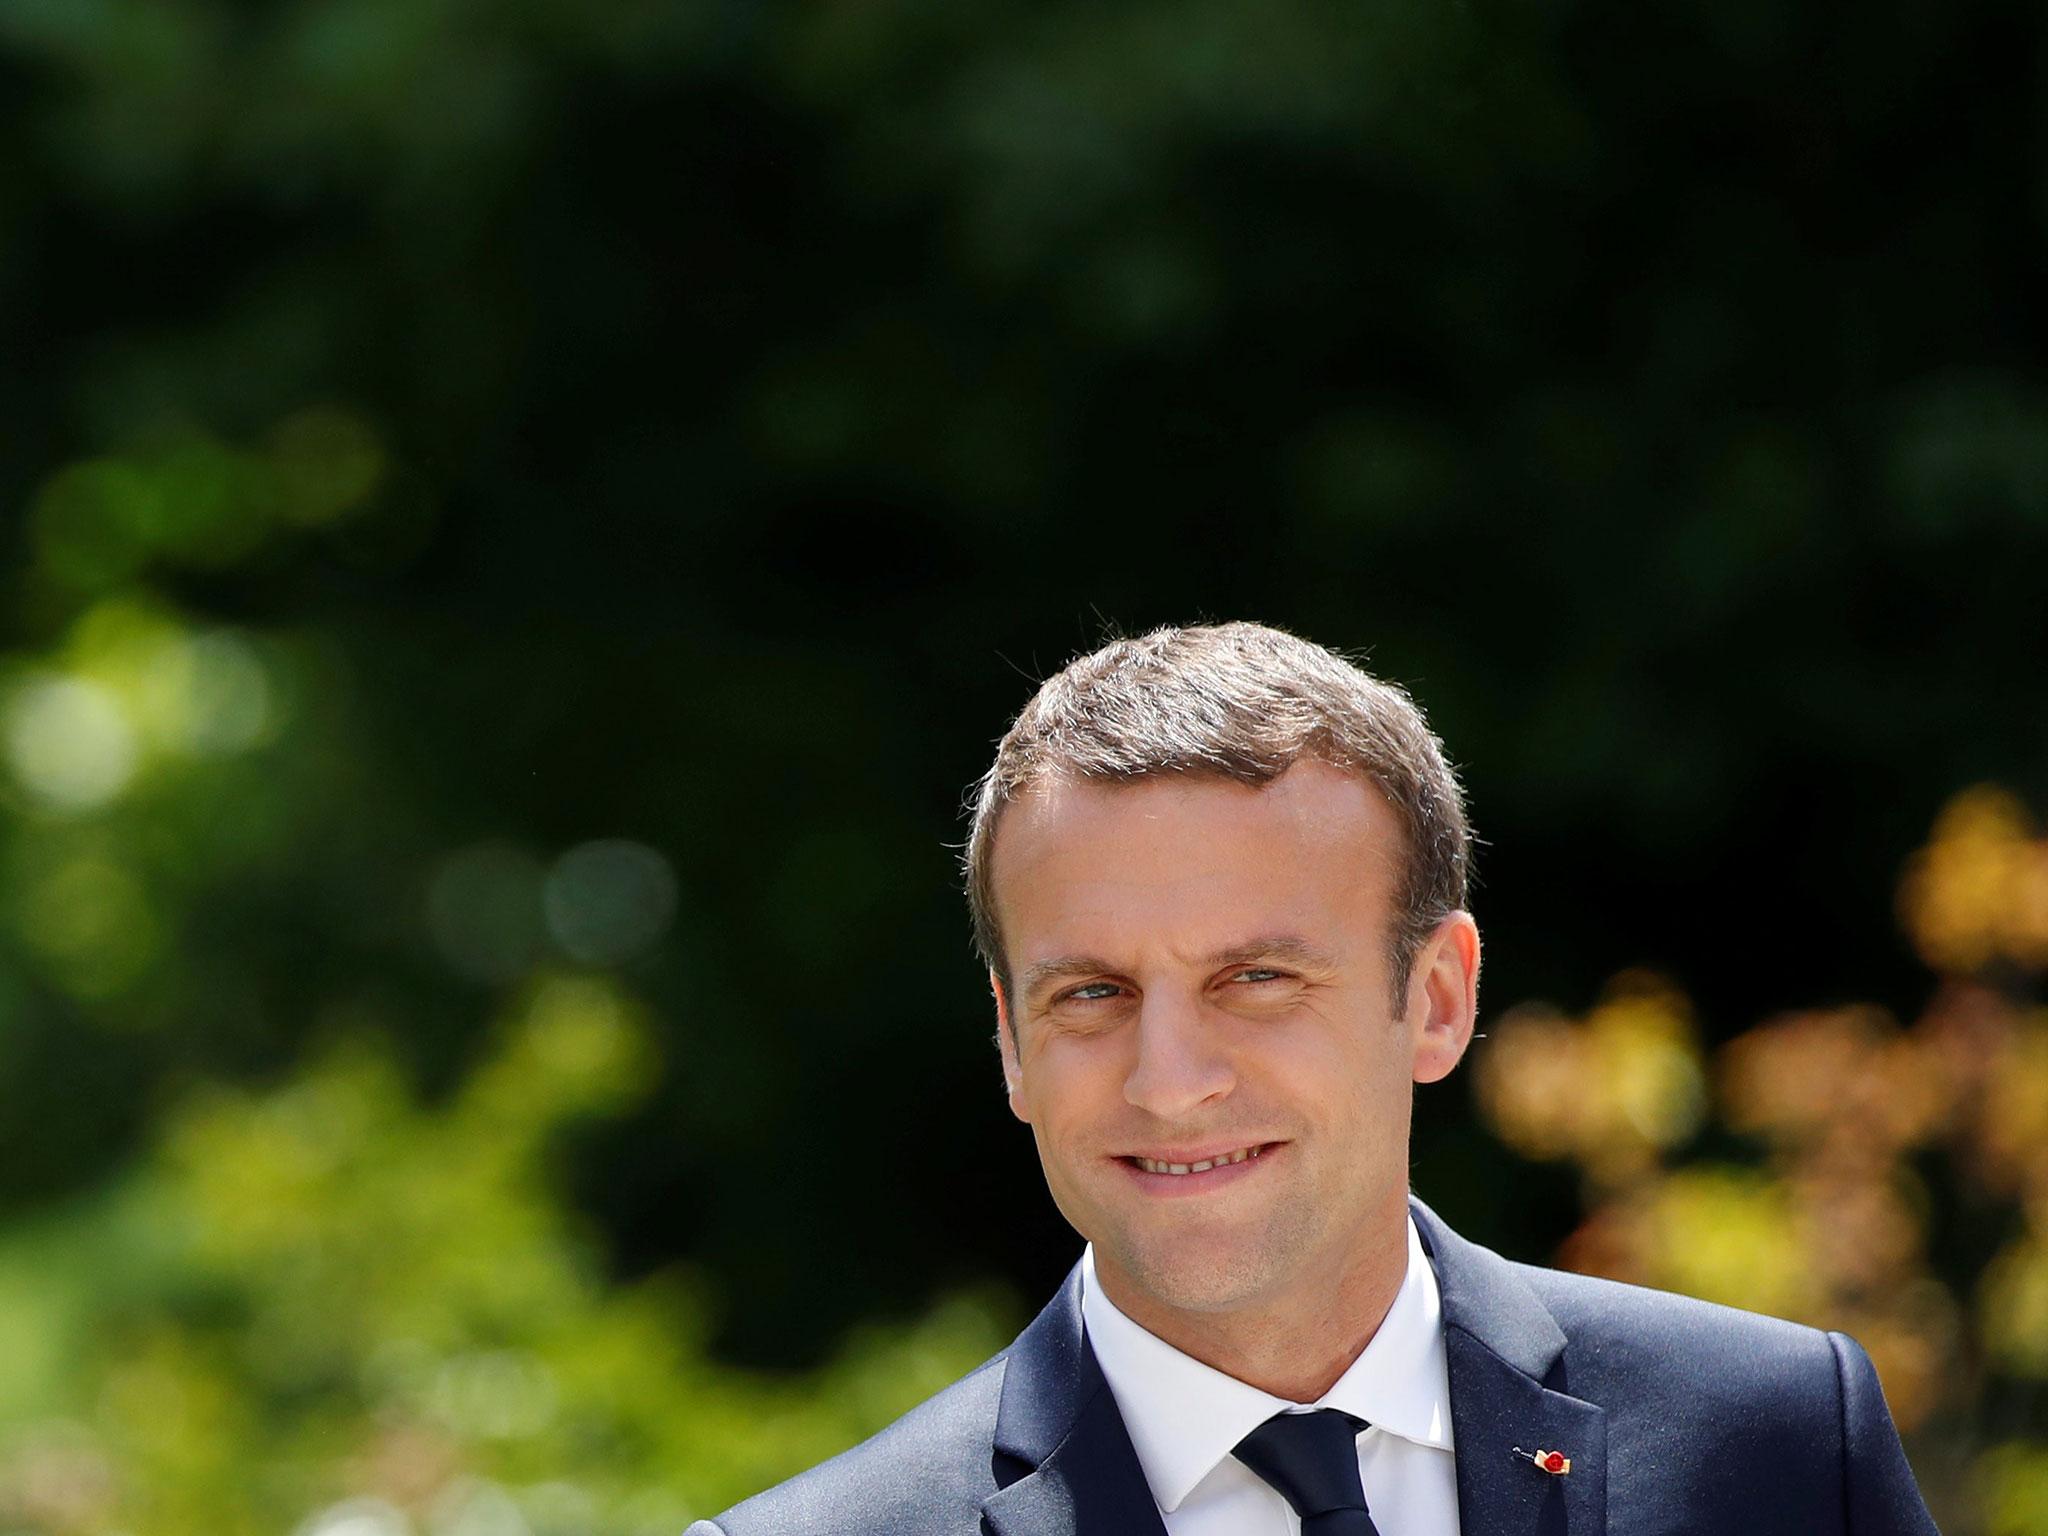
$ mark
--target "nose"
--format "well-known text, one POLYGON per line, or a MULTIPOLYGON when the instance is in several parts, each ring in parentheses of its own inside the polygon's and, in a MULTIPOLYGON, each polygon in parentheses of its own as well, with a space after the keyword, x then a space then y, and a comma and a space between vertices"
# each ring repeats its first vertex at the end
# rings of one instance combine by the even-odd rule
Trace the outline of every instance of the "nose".
POLYGON ((1220 1038, 1197 1002, 1147 993, 1141 1005, 1135 1033, 1136 1053, 1123 1090, 1127 1102, 1162 1119, 1178 1119, 1207 1103, 1227 1096, 1235 1084, 1234 1072, 1220 1038))

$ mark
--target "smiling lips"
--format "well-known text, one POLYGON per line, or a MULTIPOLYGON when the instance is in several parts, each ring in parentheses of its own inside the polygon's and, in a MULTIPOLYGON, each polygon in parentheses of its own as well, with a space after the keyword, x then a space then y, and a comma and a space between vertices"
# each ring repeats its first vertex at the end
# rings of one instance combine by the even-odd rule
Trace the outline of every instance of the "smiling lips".
POLYGON ((1138 1155, 1127 1155, 1123 1160, 1147 1173, 1181 1176, 1206 1172, 1212 1169, 1240 1163, 1258 1158, 1269 1144, 1251 1145, 1186 1162, 1175 1162, 1138 1155))

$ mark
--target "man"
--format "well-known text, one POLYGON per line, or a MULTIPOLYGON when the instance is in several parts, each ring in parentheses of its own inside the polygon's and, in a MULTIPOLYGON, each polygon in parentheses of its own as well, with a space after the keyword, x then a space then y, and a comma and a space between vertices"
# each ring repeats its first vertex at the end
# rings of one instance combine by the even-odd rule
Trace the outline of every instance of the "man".
POLYGON ((858 1448, 697 1527, 690 1536, 952 1533, 973 1536, 1506 1536, 1510 1533, 1931 1533, 1868 1357, 1846 1337, 1635 1288, 1511 1263, 1460 1238, 1406 1191, 1412 1085, 1449 1074, 1473 1035, 1480 940, 1465 903, 1469 838, 1459 786, 1412 701, 1322 648, 1260 625, 1157 630, 1080 658, 1043 686, 1007 734, 981 787, 968 846, 969 899, 992 986, 1010 1109, 1031 1128, 1053 1200, 1089 1246, 1059 1294, 1008 1350, 858 1448))

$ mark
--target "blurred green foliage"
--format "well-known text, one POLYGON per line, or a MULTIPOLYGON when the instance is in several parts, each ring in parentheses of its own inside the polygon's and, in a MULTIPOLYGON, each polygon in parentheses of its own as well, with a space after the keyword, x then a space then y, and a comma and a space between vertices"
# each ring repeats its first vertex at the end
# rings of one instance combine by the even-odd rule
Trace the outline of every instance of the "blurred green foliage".
POLYGON ((177 1103, 152 1154, 114 1186, 0 1241, 0 1305, 9 1370, 0 1392, 0 1528, 57 1534, 115 1531, 523 1536, 609 1531, 669 1533, 876 1429, 999 1348, 1017 1322, 1015 1305, 987 1294, 955 1298, 907 1329, 864 1329, 813 1375, 781 1380, 713 1364, 705 1355, 700 1288, 685 1271, 613 1286, 587 1233, 564 1209, 546 1171, 548 1149, 576 1118, 614 1110, 646 1086, 649 1037, 631 999, 598 979, 561 975, 539 978, 514 1005, 493 1052, 445 1105, 422 1107, 371 1020, 357 1019, 288 1084, 258 1093, 211 1087, 177 1103))
MULTIPOLYGON (((1875 1040, 1928 1011, 1925 976, 1892 935, 1897 864, 1959 785, 1994 781, 2048 804, 2048 720, 2038 695, 2048 543, 2048 350, 2038 166, 2044 15, 2010 0, 1906 4, 1881 24, 1762 0, 1471 6, 886 0, 856 7, 532 0, 12 0, 0 20, 0 955, 0 1347, 0 1504, 36 1531, 336 1523, 630 1528, 712 1503, 851 1436, 1013 1324, 1075 1251, 1004 1115, 951 865, 960 793, 1033 679, 1114 623, 1249 614, 1352 648, 1418 692, 1467 773, 1480 825, 1489 998, 1552 998, 1608 1108, 1517 1158, 1450 1095, 1423 1099, 1417 1181, 1464 1229, 1521 1255, 1545 1252, 1633 1187, 1686 1230, 1769 1232, 1803 1219, 1793 1153, 1733 1114, 1715 1063, 1782 1008, 1843 1019, 1816 1038, 1875 1040), (630 1072, 606 1089, 520 1053, 538 997, 607 997, 630 1072), (447 1419, 472 1356, 554 1415, 510 1436, 447 1419), (323 1115, 356 1128, 317 1173, 287 1127, 323 1115), (491 1128, 486 1098, 518 1079, 534 1123, 491 1128), (224 1429, 198 1437, 133 1406, 161 1397, 224 1429), (487 1241, 506 1246, 502 1296, 478 1272, 487 1241), (753 1410, 788 1428, 721 1442, 753 1410)), ((1973 1107, 1907 1147, 1912 1272, 1978 1351, 1916 1432, 1944 1517, 2026 1527, 2045 1483, 2031 1355, 1988 1369, 1983 1286, 2033 1318, 2032 1205, 1943 1162, 1972 1141, 1973 1107)), ((1710 1243, 1668 1281, 1820 1315, 1844 1299, 1809 1273, 1710 1243)), ((1961 919, 1922 958, 2029 1018, 2040 961, 1961 919)))

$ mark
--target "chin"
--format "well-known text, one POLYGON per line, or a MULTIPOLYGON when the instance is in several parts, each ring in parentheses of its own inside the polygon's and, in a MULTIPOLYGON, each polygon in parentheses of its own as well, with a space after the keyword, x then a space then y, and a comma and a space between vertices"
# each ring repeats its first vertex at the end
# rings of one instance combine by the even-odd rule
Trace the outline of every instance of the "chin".
POLYGON ((1173 1241, 1119 1243, 1110 1250, 1132 1284, 1161 1305, 1181 1312, 1210 1313, 1231 1311, 1253 1303, 1276 1288, 1287 1268, 1282 1253, 1271 1244, 1269 1233, 1230 1242, 1197 1240, 1183 1236, 1173 1241))

